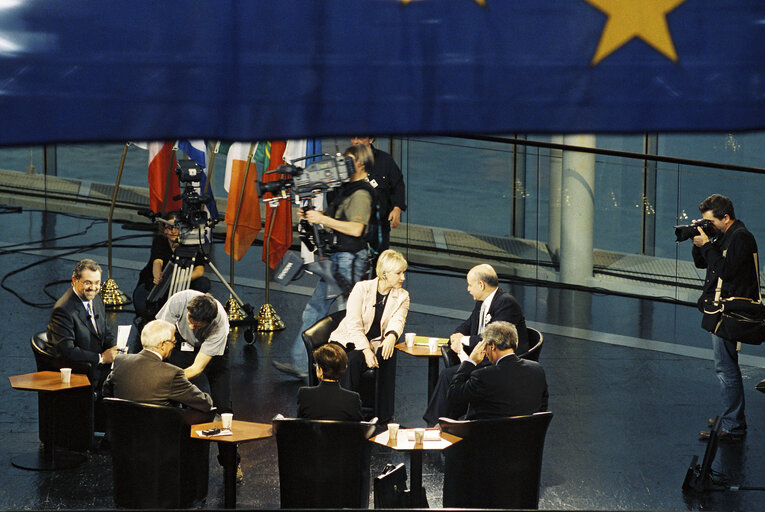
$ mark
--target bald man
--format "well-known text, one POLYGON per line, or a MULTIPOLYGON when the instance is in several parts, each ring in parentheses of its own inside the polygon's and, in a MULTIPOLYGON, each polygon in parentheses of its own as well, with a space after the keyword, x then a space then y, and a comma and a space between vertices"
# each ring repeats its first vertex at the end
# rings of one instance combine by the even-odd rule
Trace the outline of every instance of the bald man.
MULTIPOLYGON (((517 354, 524 354, 529 348, 525 319, 519 303, 513 296, 499 288, 498 277, 492 266, 487 264, 480 264, 470 269, 467 275, 467 290, 476 302, 473 312, 467 320, 460 325, 450 337, 450 349, 458 355, 462 362, 467 359, 475 346, 482 341, 483 329, 492 322, 499 321, 512 323, 516 327, 518 334, 517 354)), ((447 394, 452 377, 457 373, 458 364, 442 371, 440 375, 430 402, 423 418, 429 426, 435 425, 441 416, 457 418, 465 411, 448 410, 447 394)), ((491 364, 484 360, 482 366, 491 364)))

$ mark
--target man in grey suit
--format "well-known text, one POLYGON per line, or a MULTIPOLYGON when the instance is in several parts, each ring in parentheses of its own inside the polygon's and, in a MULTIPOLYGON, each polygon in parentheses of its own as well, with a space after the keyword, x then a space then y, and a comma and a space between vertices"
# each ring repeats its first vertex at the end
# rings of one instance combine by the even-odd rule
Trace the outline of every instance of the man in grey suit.
POLYGON ((210 396, 203 392, 186 378, 182 369, 164 361, 172 351, 175 345, 175 327, 170 323, 163 320, 153 320, 146 325, 141 334, 142 351, 137 354, 128 354, 118 355, 113 362, 112 369, 103 386, 104 397, 113 397, 151 404, 166 405, 182 404, 191 408, 206 412, 211 410, 212 400, 210 396))

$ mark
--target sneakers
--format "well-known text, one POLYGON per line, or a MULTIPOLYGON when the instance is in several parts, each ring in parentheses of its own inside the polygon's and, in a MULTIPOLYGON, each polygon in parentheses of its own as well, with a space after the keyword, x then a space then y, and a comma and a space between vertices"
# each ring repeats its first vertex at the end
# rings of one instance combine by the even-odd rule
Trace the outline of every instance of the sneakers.
POLYGON ((277 361, 273 361, 272 366, 279 371, 293 378, 298 380, 302 380, 307 379, 308 375, 307 372, 301 371, 294 366, 290 364, 282 363, 277 361))
POLYGON ((236 473, 236 481, 237 485, 244 485, 244 480, 243 471, 240 463, 237 464, 236 473))

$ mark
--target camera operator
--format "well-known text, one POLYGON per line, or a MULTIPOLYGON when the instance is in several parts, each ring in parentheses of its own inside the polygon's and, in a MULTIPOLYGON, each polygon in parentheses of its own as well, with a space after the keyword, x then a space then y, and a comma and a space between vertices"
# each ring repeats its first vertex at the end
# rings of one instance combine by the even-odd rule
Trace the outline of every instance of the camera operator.
MULTIPOLYGON (((367 244, 364 237, 370 221, 375 192, 368 180, 368 171, 374 164, 373 154, 369 147, 362 145, 355 145, 346 149, 344 155, 353 158, 355 172, 350 179, 335 191, 334 195, 328 194, 329 206, 325 212, 298 209, 299 216, 313 225, 321 225, 332 230, 336 238, 336 246, 330 258, 333 262, 333 273, 346 283, 340 284, 351 287, 362 278, 366 269, 367 255, 367 244)), ((291 351, 291 364, 273 361, 274 367, 285 374, 301 379, 307 378, 307 355, 302 338, 303 331, 328 314, 332 305, 338 297, 327 297, 327 285, 323 279, 317 285, 312 296, 302 313, 302 324, 291 351)), ((345 296, 341 296, 340 309, 344 308, 345 296)))
MULTIPOLYGON (((718 194, 712 194, 698 206, 703 218, 712 222, 714 234, 711 240, 702 228, 698 227, 698 235, 693 238, 692 254, 697 268, 706 268, 706 277, 698 304, 700 310, 704 311, 704 305, 713 303, 719 279, 722 280, 721 297, 746 297, 758 300, 758 280, 755 272, 753 255, 757 252, 757 245, 754 238, 741 221, 736 219, 732 202, 729 198, 718 194)), ((720 382, 721 396, 723 406, 721 440, 730 441, 741 441, 746 433, 745 406, 744 391, 735 340, 728 340, 712 334, 715 371, 720 382)), ((714 326, 708 325, 712 315, 705 315, 701 326, 707 330, 714 330, 714 326)), ((701 439, 708 439, 711 431, 705 430, 699 433, 701 439)), ((710 426, 715 420, 709 419, 710 426)))
MULTIPOLYGON (((177 224, 178 211, 167 212, 162 218, 169 223, 161 222, 157 224, 158 232, 153 239, 149 261, 141 271, 138 283, 133 293, 133 299, 136 315, 146 319, 153 318, 155 313, 162 307, 167 299, 167 293, 154 304, 147 304, 147 297, 154 286, 160 284, 165 266, 172 260, 175 251, 179 244, 179 230, 177 224)), ((194 259, 190 288, 205 293, 209 291, 211 285, 209 279, 204 277, 205 267, 201 246, 194 259)))

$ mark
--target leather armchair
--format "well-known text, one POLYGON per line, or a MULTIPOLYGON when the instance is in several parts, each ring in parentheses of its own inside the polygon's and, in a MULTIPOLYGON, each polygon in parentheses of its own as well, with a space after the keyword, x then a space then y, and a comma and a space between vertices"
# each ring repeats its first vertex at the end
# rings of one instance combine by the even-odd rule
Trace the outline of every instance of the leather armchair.
POLYGON ((457 421, 446 418, 439 419, 442 431, 464 438, 445 451, 445 462, 443 492, 443 508, 479 508, 538 509, 539 490, 543 450, 547 430, 553 415, 550 411, 531 415, 483 420, 457 421))
POLYGON ((371 444, 368 440, 374 433, 374 424, 361 422, 349 422, 322 420, 292 419, 277 417, 272 421, 277 444, 280 484, 281 508, 369 508, 369 477, 371 444))
MULTIPOLYGON (((345 315, 346 311, 342 310, 333 313, 321 319, 302 333, 302 337, 308 356, 308 371, 309 385, 314 386, 318 385, 318 380, 315 373, 313 351, 328 342, 330 334, 336 329, 345 315)), ((377 372, 373 369, 368 369, 362 376, 359 394, 362 400, 362 406, 366 418, 376 417, 379 391, 377 372)))
POLYGON ((192 409, 141 403, 115 398, 104 398, 113 467, 113 484, 115 505, 119 507, 139 509, 187 508, 206 498, 208 489, 210 442, 190 438, 190 425, 212 421, 215 412, 204 413, 192 409))

